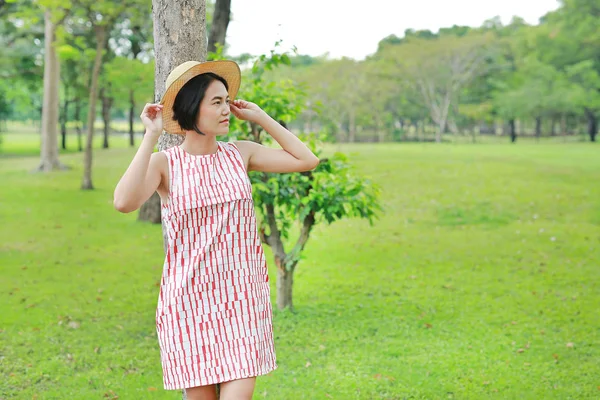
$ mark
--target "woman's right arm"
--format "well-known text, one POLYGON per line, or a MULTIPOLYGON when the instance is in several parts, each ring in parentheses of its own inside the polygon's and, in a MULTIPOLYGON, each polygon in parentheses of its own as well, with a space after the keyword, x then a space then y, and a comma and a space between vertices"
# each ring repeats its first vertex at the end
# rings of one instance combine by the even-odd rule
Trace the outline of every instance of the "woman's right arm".
POLYGON ((114 208, 121 212, 126 213, 134 211, 141 207, 160 186, 164 172, 168 169, 166 156, 161 153, 154 153, 154 148, 162 131, 162 106, 154 104, 147 104, 142 113, 141 118, 146 128, 142 142, 128 168, 116 186, 114 193, 114 208))

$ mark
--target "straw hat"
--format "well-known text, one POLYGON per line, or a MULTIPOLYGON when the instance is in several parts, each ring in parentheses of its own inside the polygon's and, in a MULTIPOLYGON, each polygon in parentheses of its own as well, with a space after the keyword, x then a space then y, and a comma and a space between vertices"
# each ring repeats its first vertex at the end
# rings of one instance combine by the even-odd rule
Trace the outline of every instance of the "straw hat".
POLYGON ((164 106, 162 111, 163 119, 163 129, 167 132, 173 134, 185 134, 178 122, 173 119, 173 104, 180 89, 191 79, 203 73, 211 72, 224 78, 228 84, 228 93, 231 101, 233 101, 240 87, 241 76, 241 72, 238 64, 233 61, 226 60, 204 62, 187 61, 174 68, 166 80, 166 90, 160 103, 164 106))

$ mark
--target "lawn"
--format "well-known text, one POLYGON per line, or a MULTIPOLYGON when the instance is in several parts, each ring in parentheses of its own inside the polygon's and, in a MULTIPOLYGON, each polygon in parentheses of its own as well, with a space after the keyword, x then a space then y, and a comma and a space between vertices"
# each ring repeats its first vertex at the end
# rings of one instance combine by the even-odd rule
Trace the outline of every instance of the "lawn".
MULTIPOLYGON (((295 276, 294 313, 275 311, 274 326, 279 369, 258 379, 255 399, 595 399, 600 397, 600 211, 600 147, 585 143, 528 143, 516 144, 424 144, 346 145, 330 147, 349 153, 359 172, 371 176, 382 188, 383 217, 372 226, 361 220, 348 220, 315 229, 295 276)), ((81 192, 82 154, 61 154, 61 160, 73 169, 46 175, 30 173, 38 163, 34 144, 5 134, 4 152, 19 154, 0 156, 0 222, 0 303, 0 399, 181 399, 180 393, 163 391, 154 315, 162 264, 161 227, 137 222, 136 214, 122 215, 112 209, 112 190, 133 154, 122 139, 116 148, 94 152, 94 191, 81 192)), ((273 301, 275 297, 275 272, 269 256, 273 301)))

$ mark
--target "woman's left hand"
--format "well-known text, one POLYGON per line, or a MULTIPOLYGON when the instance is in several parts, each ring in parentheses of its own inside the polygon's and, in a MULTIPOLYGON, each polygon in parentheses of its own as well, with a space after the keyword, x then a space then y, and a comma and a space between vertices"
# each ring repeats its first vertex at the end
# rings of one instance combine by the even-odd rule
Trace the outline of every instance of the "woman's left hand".
POLYGON ((255 123, 259 123, 260 119, 265 115, 264 111, 258 106, 254 103, 242 100, 234 100, 230 105, 231 111, 236 118, 247 121, 255 123))

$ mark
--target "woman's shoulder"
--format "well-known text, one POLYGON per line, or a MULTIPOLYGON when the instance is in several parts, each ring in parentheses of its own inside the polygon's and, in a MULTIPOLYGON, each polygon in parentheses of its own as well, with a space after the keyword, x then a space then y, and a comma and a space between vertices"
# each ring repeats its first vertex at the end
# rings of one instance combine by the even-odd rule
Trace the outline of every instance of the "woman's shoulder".
POLYGON ((237 141, 225 142, 224 146, 227 148, 229 153, 234 156, 234 158, 238 160, 243 163, 244 167, 247 169, 249 157, 251 153, 251 149, 248 144, 252 145, 253 142, 246 141, 242 140, 235 140, 237 141))
POLYGON ((166 171, 168 167, 169 159, 168 154, 166 150, 162 150, 164 151, 153 152, 150 158, 150 165, 162 171, 166 171))

